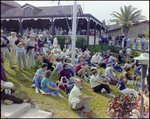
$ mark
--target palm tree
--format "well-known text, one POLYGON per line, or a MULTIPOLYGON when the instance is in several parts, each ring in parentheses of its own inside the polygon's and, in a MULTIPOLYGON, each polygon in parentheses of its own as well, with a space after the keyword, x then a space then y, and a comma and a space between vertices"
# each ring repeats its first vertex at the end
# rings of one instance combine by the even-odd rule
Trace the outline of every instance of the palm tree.
POLYGON ((126 38, 128 36, 128 32, 130 27, 133 26, 133 23, 138 23, 142 20, 146 20, 146 17, 142 15, 141 14, 142 10, 137 10, 137 8, 133 8, 132 5, 128 5, 130 6, 124 6, 124 10, 122 7, 120 7, 121 13, 119 13, 115 11, 111 14, 109 15, 113 15, 112 16, 116 18, 114 19, 112 19, 108 21, 110 25, 110 23, 116 23, 113 25, 118 25, 116 26, 121 25, 122 27, 122 29, 121 29, 124 33, 126 38))

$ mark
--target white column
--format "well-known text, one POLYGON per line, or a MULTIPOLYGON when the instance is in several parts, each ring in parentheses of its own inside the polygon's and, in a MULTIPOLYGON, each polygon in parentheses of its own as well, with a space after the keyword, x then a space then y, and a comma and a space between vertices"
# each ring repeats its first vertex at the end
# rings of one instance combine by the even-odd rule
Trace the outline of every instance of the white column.
POLYGON ((72 33, 73 33, 72 36, 72 64, 75 65, 75 50, 76 36, 76 13, 77 5, 77 1, 74 1, 73 12, 73 20, 72 33))

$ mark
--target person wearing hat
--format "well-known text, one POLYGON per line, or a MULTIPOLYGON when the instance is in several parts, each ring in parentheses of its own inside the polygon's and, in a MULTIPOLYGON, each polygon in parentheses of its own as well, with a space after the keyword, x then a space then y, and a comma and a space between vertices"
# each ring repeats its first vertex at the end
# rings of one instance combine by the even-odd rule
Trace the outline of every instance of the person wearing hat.
POLYGON ((13 60, 8 50, 8 45, 7 45, 8 43, 11 47, 11 45, 8 39, 3 35, 4 32, 1 28, 1 50, 8 59, 9 61, 10 68, 17 68, 13 66, 13 60))
POLYGON ((104 88, 109 96, 115 97, 114 96, 111 92, 109 86, 109 82, 106 82, 106 83, 101 80, 98 78, 97 79, 98 72, 97 74, 97 70, 93 70, 92 74, 93 74, 90 79, 90 84, 94 92, 102 92, 100 91, 104 88))
POLYGON ((83 96, 80 91, 81 83, 82 82, 78 77, 77 79, 76 77, 74 86, 69 95, 69 107, 73 110, 78 110, 78 112, 80 115, 80 116, 84 117, 86 112, 87 114, 86 116, 89 118, 94 118, 91 113, 91 109, 88 99, 92 99, 94 101, 96 100, 91 96, 83 96))
POLYGON ((18 61, 18 67, 21 72, 22 70, 21 63, 21 59, 23 59, 23 69, 26 70, 26 53, 24 48, 26 45, 23 41, 21 35, 17 35, 17 40, 15 42, 16 47, 17 45, 16 52, 16 58, 18 61))
POLYGON ((27 48, 27 54, 28 58, 27 63, 29 69, 31 69, 31 67, 34 67, 35 59, 34 61, 35 51, 35 34, 33 33, 31 33, 29 37, 30 37, 26 44, 27 48))
POLYGON ((43 62, 48 64, 48 70, 51 69, 53 71, 54 68, 52 67, 53 63, 48 60, 48 54, 44 54, 43 62))
POLYGON ((54 47, 57 47, 58 43, 58 42, 57 38, 58 39, 57 35, 54 39, 53 44, 54 47))
POLYGON ((49 40, 50 40, 52 45, 53 45, 53 36, 51 34, 49 40))

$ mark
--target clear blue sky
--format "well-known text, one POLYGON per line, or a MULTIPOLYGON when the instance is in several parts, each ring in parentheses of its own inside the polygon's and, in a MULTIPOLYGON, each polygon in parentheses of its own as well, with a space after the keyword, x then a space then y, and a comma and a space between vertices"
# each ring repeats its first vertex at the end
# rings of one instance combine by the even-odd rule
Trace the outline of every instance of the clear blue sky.
MULTIPOLYGON (((138 9, 143 11, 142 14, 143 15, 147 17, 147 20, 149 20, 149 1, 77 1, 77 3, 81 4, 82 8, 84 13, 89 13, 91 14, 101 21, 105 19, 106 23, 107 23, 108 20, 114 18, 110 15, 113 11, 117 11, 120 12, 120 7, 126 5, 126 6, 131 5, 134 7, 138 8, 138 9)), ((28 3, 35 6, 56 6, 58 5, 58 1, 53 1, 55 2, 49 1, 15 1, 21 5, 25 5, 23 4, 28 3)), ((73 5, 73 1, 62 1, 61 0, 60 5, 73 5)))

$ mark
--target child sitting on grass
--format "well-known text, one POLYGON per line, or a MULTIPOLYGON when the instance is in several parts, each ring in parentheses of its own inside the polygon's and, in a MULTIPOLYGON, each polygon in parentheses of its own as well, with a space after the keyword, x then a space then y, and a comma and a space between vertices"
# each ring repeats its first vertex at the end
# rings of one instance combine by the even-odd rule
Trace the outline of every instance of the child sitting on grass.
POLYGON ((67 76, 62 76, 60 81, 57 81, 56 84, 59 88, 66 92, 66 94, 68 94, 69 95, 71 91, 74 86, 74 84, 70 85, 68 84, 70 83, 66 77, 67 76), (67 82, 68 83, 63 83, 63 79, 65 78, 67 82))

